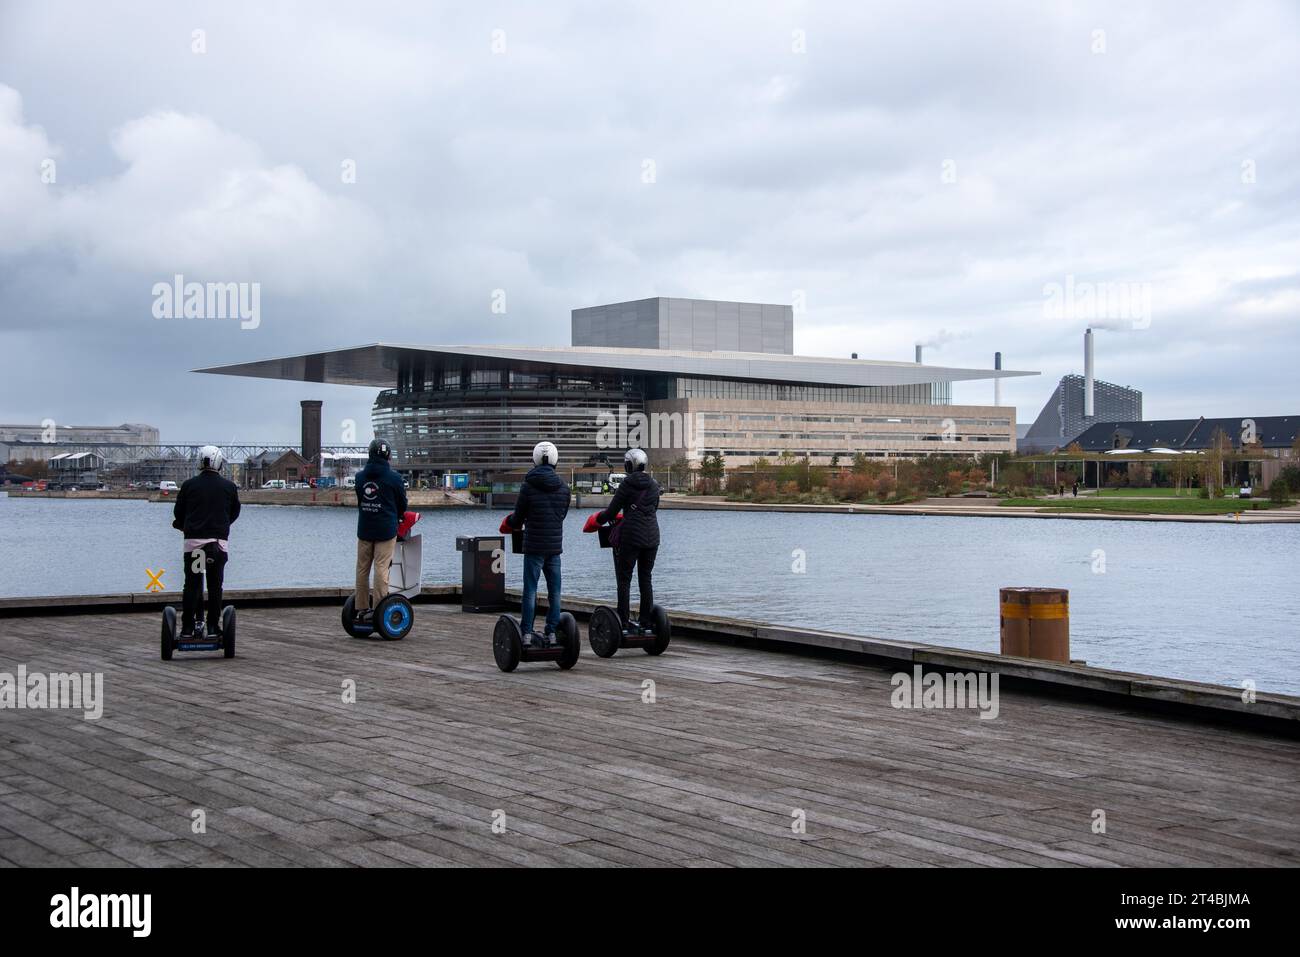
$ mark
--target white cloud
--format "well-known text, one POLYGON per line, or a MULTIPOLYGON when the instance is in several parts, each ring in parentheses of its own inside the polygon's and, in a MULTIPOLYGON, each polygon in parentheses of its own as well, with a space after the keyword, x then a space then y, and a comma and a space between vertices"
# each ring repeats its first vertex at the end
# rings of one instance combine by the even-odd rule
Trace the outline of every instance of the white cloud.
MULTIPOLYGON (((32 4, 0 28, 0 187, 0 322, 43 329, 66 363, 86 370, 58 399, 94 414, 111 394, 115 419, 142 419, 159 384, 121 370, 174 367, 169 389, 193 388, 192 366, 371 340, 566 343, 571 306, 660 293, 781 301, 804 289, 810 310, 796 324, 797 350, 910 360, 913 342, 951 331, 935 362, 987 366, 998 349, 1010 368, 1042 369, 1043 377, 1009 382, 1003 396, 1032 418, 1061 374, 1079 369, 1081 324, 1043 320, 1042 285, 1066 278, 1151 284, 1152 327, 1098 341, 1099 374, 1146 390, 1148 415, 1291 413, 1300 240, 1300 125, 1289 94, 1300 42, 1293 6, 1256 3, 1248 15, 1209 1, 1156 9, 1115 2, 1075 9, 1028 2, 970 8, 920 2, 889 18, 857 6, 501 4, 490 9, 314 3, 273 6, 141 4, 126 18, 91 10, 71 19, 32 4), (142 326, 148 283, 173 271, 263 282, 272 312, 255 336, 142 326), (1249 376, 1224 367, 1224 335, 1253 355, 1249 376), (60 163, 57 187, 39 183, 39 163, 49 155, 60 163), (191 55, 188 35, 197 24, 208 29, 208 54, 191 55), (1107 29, 1107 53, 1090 53, 1091 30, 1107 29), (357 183, 339 183, 340 162, 356 159, 357 183), (508 294, 506 315, 488 311, 494 288, 508 294), (641 183, 641 161, 657 161, 657 183, 641 183), (807 53, 791 53, 793 29, 806 30, 807 53), (507 52, 491 52, 491 30, 506 31, 507 52), (85 342, 69 344, 63 329, 79 322, 85 342), (1255 162, 1256 182, 1241 182, 1245 159, 1255 162), (939 178, 947 159, 955 161, 956 183, 939 178)), ((293 435, 294 406, 267 413, 270 385, 206 379, 202 393, 224 403, 219 416, 268 438, 293 435)), ((205 413, 177 406, 155 412, 165 429, 193 434, 205 413)), ((958 386, 958 399, 988 400, 989 385, 958 386)), ((371 395, 358 389, 352 412, 364 422, 371 395)), ((40 390, 37 374, 17 371, 19 390, 40 390)))

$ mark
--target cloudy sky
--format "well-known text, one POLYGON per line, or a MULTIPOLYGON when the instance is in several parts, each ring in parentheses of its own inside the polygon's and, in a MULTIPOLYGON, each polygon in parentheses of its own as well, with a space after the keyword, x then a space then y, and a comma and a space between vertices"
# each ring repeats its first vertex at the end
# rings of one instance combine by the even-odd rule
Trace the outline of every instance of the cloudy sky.
MULTIPOLYGON (((156 423, 168 441, 296 440, 298 398, 324 397, 326 426, 354 417, 368 439, 371 391, 193 375, 196 367, 368 342, 568 344, 570 308, 660 294, 807 304, 796 320, 795 352, 908 360, 920 340, 935 364, 987 366, 998 349, 1008 367, 1042 372, 1004 387, 1004 399, 1031 420, 1061 374, 1082 371, 1082 328, 1098 324, 1098 377, 1144 389, 1147 417, 1300 413, 1295 361, 1300 352, 1300 123, 1293 101, 1300 56, 1300 17, 1292 3, 644 3, 277 3, 97 4, 0 0, 0 422, 156 423), (190 281, 259 283, 261 323, 154 318, 154 284, 180 273, 190 281), (1080 293, 1103 282, 1123 298, 1100 303, 1080 293), (494 290, 505 290, 505 314, 492 312, 494 290), (1071 282, 1076 298, 1051 302, 1071 282)), ((955 401, 991 403, 992 385, 958 384, 955 401)))

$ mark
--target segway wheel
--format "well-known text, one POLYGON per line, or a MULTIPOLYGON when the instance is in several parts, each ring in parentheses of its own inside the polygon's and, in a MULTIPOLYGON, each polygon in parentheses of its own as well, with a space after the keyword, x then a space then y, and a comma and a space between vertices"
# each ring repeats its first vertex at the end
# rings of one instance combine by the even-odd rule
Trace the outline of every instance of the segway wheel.
POLYGON ((651 612, 651 623, 656 636, 655 641, 644 646, 645 652, 650 655, 660 655, 668 648, 671 638, 671 624, 668 614, 662 607, 655 605, 651 612))
POLYGON ((519 624, 510 615, 501 615, 495 625, 493 635, 493 652, 496 663, 500 670, 507 673, 512 672, 517 668, 522 656, 522 637, 519 624))
POLYGON ((556 636, 563 648, 563 654, 555 661, 561 670, 570 670, 577 662, 580 655, 580 636, 576 619, 569 612, 562 612, 556 636))
POLYGON ((224 657, 228 659, 235 657, 236 625, 236 612, 234 606, 227 605, 223 609, 221 618, 222 622, 223 649, 224 657))
POLYGON ((374 633, 383 639, 394 641, 403 639, 412 629, 414 618, 413 609, 408 599, 401 594, 390 594, 378 603, 374 613, 375 629, 374 633))
POLYGON ((167 606, 163 608, 161 635, 161 660, 166 661, 172 660, 174 648, 176 631, 176 613, 174 607, 167 606))
POLYGON ((588 632, 590 648, 600 658, 611 658, 620 648, 622 636, 622 626, 617 612, 607 606, 599 606, 593 611, 589 624, 588 632))
POLYGON ((355 596, 349 596, 344 603, 341 617, 342 625, 346 633, 353 638, 366 638, 370 636, 371 629, 363 627, 358 627, 354 620, 355 606, 355 596))

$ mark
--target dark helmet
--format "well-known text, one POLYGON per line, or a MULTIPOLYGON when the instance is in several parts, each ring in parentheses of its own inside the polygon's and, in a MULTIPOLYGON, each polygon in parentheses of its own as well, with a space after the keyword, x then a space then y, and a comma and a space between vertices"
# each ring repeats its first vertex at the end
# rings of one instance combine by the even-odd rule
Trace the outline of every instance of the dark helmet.
POLYGON ((387 461, 391 458, 391 447, 387 441, 377 438, 369 443, 368 454, 369 458, 374 459, 381 459, 387 461))

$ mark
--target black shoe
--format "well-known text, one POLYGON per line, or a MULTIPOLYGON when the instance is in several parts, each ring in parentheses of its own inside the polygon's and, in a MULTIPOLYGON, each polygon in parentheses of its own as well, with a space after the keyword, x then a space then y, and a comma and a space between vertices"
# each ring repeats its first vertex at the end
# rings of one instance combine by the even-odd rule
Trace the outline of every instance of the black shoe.
POLYGON ((179 636, 179 640, 184 641, 192 641, 194 638, 194 629, 192 627, 188 629, 182 628, 179 636))
POLYGON ((369 609, 354 611, 354 623, 366 625, 371 624, 373 616, 373 610, 369 609))
POLYGON ((223 632, 219 629, 213 629, 207 636, 207 640, 213 642, 221 642, 223 639, 223 632))

